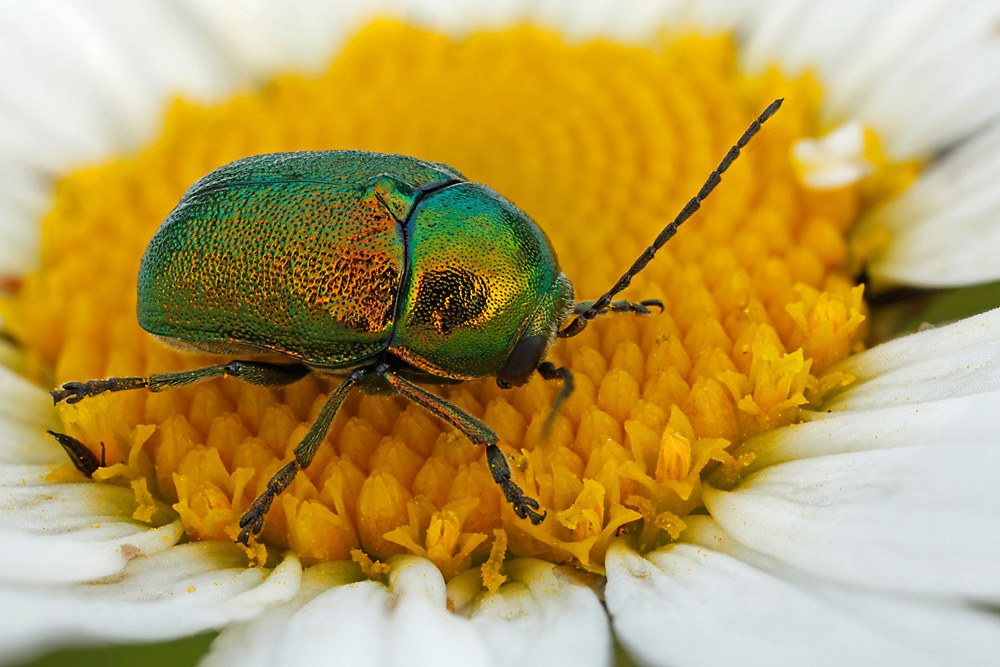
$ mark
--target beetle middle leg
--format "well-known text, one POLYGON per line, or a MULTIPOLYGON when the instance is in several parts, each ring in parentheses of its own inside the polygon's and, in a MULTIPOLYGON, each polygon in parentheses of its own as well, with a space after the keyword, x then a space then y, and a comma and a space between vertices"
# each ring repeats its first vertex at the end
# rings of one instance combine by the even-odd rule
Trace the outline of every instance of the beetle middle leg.
POLYGON ((522 519, 528 519, 536 526, 544 520, 546 512, 538 513, 539 505, 535 499, 524 495, 523 490, 512 480, 510 469, 505 457, 497 445, 498 437, 487 425, 455 405, 401 377, 385 364, 376 367, 376 372, 381 376, 398 392, 457 428, 475 444, 484 444, 487 449, 487 463, 494 481, 499 485, 506 499, 512 506, 516 515, 522 519))
POLYGON ((266 386, 277 386, 289 384, 301 379, 311 371, 304 364, 292 363, 284 364, 235 360, 224 364, 186 371, 157 374, 145 377, 112 378, 82 382, 69 382, 50 392, 56 405, 64 400, 69 404, 77 403, 85 398, 103 393, 147 388, 151 391, 157 392, 198 382, 209 379, 226 376, 235 377, 251 384, 266 386))
POLYGON ((262 530, 265 516, 274 500, 293 480, 298 471, 309 466, 319 446, 325 437, 336 414, 349 392, 363 381, 366 371, 362 369, 356 369, 348 377, 331 395, 303 439, 294 451, 294 459, 276 472, 268 483, 265 491, 258 496, 241 518, 239 523, 241 530, 237 538, 238 542, 248 546, 250 536, 258 534, 262 530))

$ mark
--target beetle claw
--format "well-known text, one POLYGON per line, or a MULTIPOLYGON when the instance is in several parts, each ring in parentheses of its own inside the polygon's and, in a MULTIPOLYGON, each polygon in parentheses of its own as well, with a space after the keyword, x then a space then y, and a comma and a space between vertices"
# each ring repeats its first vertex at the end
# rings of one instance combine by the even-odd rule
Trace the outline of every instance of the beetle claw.
POLYGON ((650 299, 639 302, 641 306, 648 307, 654 307, 659 308, 660 312, 664 312, 665 308, 661 300, 655 299, 650 299))
POLYGON ((538 525, 546 518, 547 512, 538 513, 539 503, 533 498, 524 495, 520 488, 513 484, 512 493, 507 494, 507 499, 512 505, 515 513, 519 518, 530 520, 533 525, 538 525))
POLYGON ((240 532, 236 539, 237 542, 249 547, 249 542, 251 533, 251 529, 248 527, 240 531, 240 532))
POLYGON ((64 400, 69 404, 73 404, 92 394, 87 383, 73 381, 65 383, 58 389, 50 391, 50 394, 53 398, 54 406, 64 400))
POLYGON ((240 524, 241 530, 236 540, 245 546, 249 546, 250 537, 259 534, 262 529, 264 515, 255 513, 255 508, 251 508, 240 518, 240 524))
POLYGON ((521 505, 525 507, 527 512, 528 509, 533 510, 539 509, 539 503, 533 498, 526 496, 521 496, 520 501, 521 501, 521 505))
POLYGON ((241 530, 236 540, 245 546, 249 546, 249 541, 251 536, 255 536, 260 533, 263 527, 265 516, 273 500, 273 496, 266 492, 256 499, 248 510, 241 517, 239 523, 241 530))
POLYGON ((515 512, 520 518, 529 520, 534 525, 538 525, 547 517, 547 512, 540 513, 535 511, 539 508, 538 503, 532 498, 524 496, 520 505, 515 505, 515 512))

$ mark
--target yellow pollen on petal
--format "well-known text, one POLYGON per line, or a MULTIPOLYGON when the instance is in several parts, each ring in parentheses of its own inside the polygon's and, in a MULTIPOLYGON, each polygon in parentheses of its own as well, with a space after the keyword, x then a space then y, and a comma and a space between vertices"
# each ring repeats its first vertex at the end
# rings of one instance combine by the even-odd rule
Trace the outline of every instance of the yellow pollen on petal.
MULTIPOLYGON (((354 559, 368 577, 382 577, 388 557, 409 553, 429 558, 449 577, 476 569, 475 580, 495 592, 504 582, 504 558, 530 557, 602 572, 605 551, 617 534, 632 534, 640 548, 654 548, 677 538, 689 514, 700 510, 703 478, 722 488, 736 481, 752 455, 729 453, 748 437, 797 421, 801 409, 850 377, 823 373, 863 344, 867 306, 852 278, 857 252, 845 235, 863 212, 906 184, 914 169, 887 163, 871 130, 845 159, 865 162, 856 179, 821 178, 824 189, 809 188, 793 156, 795 143, 824 135, 817 113, 821 87, 809 76, 791 80, 774 69, 755 79, 739 73, 731 39, 692 37, 639 49, 602 41, 570 46, 551 34, 527 27, 452 39, 395 23, 378 22, 359 32, 320 76, 285 75, 219 105, 172 104, 158 138, 143 151, 69 174, 60 181, 42 227, 41 269, 23 278, 15 295, 0 302, 0 315, 26 352, 30 377, 48 388, 67 381, 158 373, 217 364, 220 358, 169 350, 135 323, 137 267, 147 242, 188 186, 214 168, 246 155, 290 150, 355 149, 407 154, 452 165, 472 180, 488 184, 525 210, 547 232, 579 299, 597 299, 686 203, 757 114, 777 96, 786 100, 724 176, 719 188, 619 298, 661 300, 665 310, 646 316, 613 313, 595 320, 580 336, 554 342, 548 360, 573 372, 575 390, 546 429, 559 384, 536 377, 518 389, 501 390, 492 379, 432 389, 495 429, 517 483, 549 516, 537 527, 517 517, 491 478, 483 448, 401 397, 349 395, 310 466, 273 503, 260 538, 271 550, 292 548, 307 562, 354 559)), ((134 391, 103 395, 58 408, 65 431, 107 459, 94 480, 130 487, 138 499, 137 520, 152 520, 157 501, 174 506, 191 539, 233 540, 241 516, 300 442, 332 391, 326 379, 310 376, 284 388, 262 388, 223 378, 159 393, 134 391)), ((838 152, 807 143, 822 169, 838 168, 838 152)))
POLYGON ((390 570, 390 565, 377 560, 373 560, 367 553, 360 549, 355 549, 350 552, 351 560, 355 561, 361 569, 364 575, 370 579, 377 580, 382 579, 390 570))

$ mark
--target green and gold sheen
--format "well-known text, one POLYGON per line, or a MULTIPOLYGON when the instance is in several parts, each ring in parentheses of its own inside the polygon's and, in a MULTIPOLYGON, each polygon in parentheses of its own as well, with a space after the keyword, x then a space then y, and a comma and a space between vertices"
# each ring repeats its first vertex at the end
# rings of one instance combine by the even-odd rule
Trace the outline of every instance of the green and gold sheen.
POLYGON ((182 346, 222 353, 255 351, 278 352, 320 369, 340 370, 359 366, 388 351, 431 374, 452 380, 497 375, 518 338, 539 332, 551 337, 572 303, 572 288, 561 272, 547 237, 528 217, 488 187, 468 182, 451 167, 403 156, 353 151, 321 151, 262 155, 243 159, 215 170, 192 186, 156 233, 143 258, 138 281, 138 320, 143 329, 182 346))

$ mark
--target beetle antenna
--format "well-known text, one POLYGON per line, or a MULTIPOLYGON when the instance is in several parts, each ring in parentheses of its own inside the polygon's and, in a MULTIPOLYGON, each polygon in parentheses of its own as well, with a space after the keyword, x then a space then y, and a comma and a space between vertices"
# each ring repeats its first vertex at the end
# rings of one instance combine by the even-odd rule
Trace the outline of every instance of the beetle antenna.
POLYGON ((777 111, 783 102, 782 98, 771 103, 748 128, 707 179, 696 196, 690 199, 674 220, 661 231, 651 246, 647 247, 634 263, 609 291, 603 295, 588 309, 579 315, 568 325, 557 333, 558 337, 565 338, 577 335, 586 327, 589 321, 607 309, 612 299, 629 285, 633 277, 643 270, 659 249, 676 234, 677 228, 699 209, 701 204, 721 181, 721 176, 732 164, 751 139, 760 129, 763 123, 777 111))

